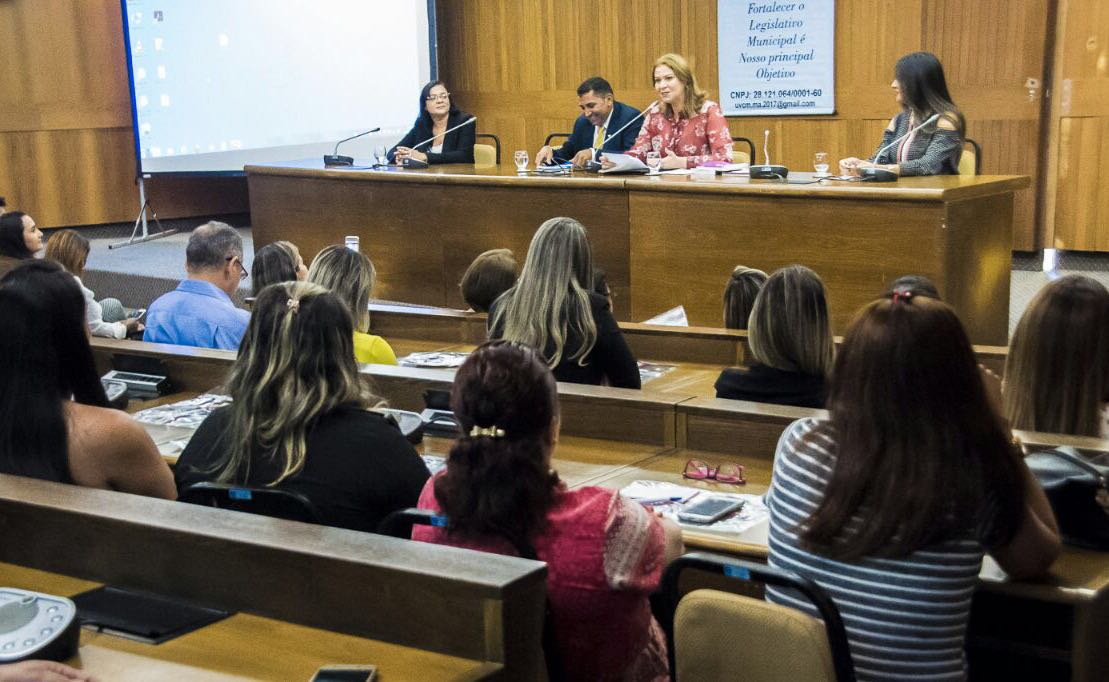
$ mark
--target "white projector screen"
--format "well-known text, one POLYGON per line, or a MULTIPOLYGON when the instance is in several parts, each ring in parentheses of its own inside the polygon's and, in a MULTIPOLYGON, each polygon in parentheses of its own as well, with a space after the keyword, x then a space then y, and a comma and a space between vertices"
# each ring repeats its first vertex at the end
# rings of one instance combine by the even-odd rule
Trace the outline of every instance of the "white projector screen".
POLYGON ((370 159, 374 144, 393 144, 410 128, 417 115, 419 89, 435 74, 434 0, 121 0, 128 60, 137 156, 142 173, 241 173, 245 164, 308 158, 330 153, 338 140, 378 126, 382 131, 343 145, 339 153, 370 159))

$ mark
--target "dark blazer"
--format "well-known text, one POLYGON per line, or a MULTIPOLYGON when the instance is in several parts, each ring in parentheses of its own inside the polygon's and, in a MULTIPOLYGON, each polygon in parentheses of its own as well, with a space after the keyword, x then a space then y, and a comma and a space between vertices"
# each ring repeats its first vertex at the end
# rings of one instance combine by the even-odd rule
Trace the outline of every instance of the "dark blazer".
POLYGON ((824 408, 826 393, 825 381, 823 377, 782 370, 757 363, 753 363, 748 369, 728 368, 724 370, 715 384, 717 398, 732 399, 801 407, 824 408))
MULTIPOLYGON (((474 149, 476 130, 476 122, 445 135, 442 153, 429 152, 432 142, 424 145, 417 150, 427 154, 429 164, 464 163, 474 163, 474 149)), ((433 136, 431 117, 417 117, 412 129, 387 153, 390 162, 394 162, 397 147, 411 147, 433 136)), ((448 116, 447 129, 453 128, 470 118, 470 114, 457 110, 448 116)))
MULTIPOLYGON (((571 137, 560 147, 554 149, 555 162, 570 161, 580 150, 592 147, 596 129, 585 116, 579 116, 575 123, 571 137)), ((609 139, 604 145, 602 151, 622 153, 632 148, 641 128, 641 124, 633 123, 616 136, 609 139)), ((615 102, 606 135, 614 133, 639 114, 639 111, 621 102, 615 102)))
MULTIPOLYGON (((918 130, 909 147, 906 161, 898 162, 897 155, 900 142, 882 153, 881 158, 873 157, 872 162, 879 164, 899 164, 901 176, 920 176, 950 174, 958 174, 958 167, 963 145, 963 137, 958 131, 941 129, 933 125, 918 130)), ((909 113, 903 112, 896 116, 893 131, 886 130, 875 154, 909 131, 909 113)))
MULTIPOLYGON (((640 389, 641 385, 637 362, 612 314, 607 298, 590 291, 589 298, 591 311, 597 330, 597 338, 591 352, 584 358, 584 366, 577 360, 568 359, 581 345, 581 339, 573 333, 568 334, 560 363, 552 371, 557 381, 573 383, 600 385, 604 383, 616 387, 640 389)), ((492 325, 497 310, 505 301, 503 296, 493 303, 488 318, 488 324, 492 325)), ((503 335, 503 323, 490 328, 489 339, 500 339, 503 335)), ((553 347, 546 349, 545 353, 549 358, 554 351, 553 347)))

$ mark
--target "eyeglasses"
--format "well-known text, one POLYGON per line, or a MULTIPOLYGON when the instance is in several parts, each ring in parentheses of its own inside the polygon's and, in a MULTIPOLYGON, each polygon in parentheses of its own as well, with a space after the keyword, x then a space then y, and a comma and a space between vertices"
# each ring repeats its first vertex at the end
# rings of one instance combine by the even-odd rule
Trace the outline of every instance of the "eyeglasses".
POLYGON ((428 101, 446 101, 450 98, 450 93, 444 93, 442 94, 434 95, 430 95, 425 99, 428 101))
POLYGON ((697 480, 714 480, 720 483, 738 485, 746 484, 745 469, 741 464, 727 463, 716 466, 710 465, 700 460, 691 459, 686 462, 682 478, 697 480))
POLYGON ((248 278, 248 273, 245 268, 245 266, 240 259, 236 256, 228 256, 225 260, 229 262, 236 262, 239 267, 240 271, 240 281, 244 281, 248 278))

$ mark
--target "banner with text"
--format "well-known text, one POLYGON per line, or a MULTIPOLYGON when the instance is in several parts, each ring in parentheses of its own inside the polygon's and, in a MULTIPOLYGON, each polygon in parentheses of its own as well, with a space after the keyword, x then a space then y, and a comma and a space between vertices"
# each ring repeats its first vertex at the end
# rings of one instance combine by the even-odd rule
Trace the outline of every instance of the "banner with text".
POLYGON ((718 28, 720 104, 726 116, 746 116, 824 114, 834 114, 834 0, 809 0, 792 2, 779 0, 718 0, 718 28))

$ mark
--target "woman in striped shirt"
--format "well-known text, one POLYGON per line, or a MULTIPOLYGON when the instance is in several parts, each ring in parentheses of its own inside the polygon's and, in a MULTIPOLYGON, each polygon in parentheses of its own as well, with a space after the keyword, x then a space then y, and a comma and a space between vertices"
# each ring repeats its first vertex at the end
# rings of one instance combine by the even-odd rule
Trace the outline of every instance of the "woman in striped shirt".
MULTIPOLYGON (((970 605, 984 553, 988 551, 1012 577, 1027 576, 1047 570, 1060 551, 1058 529, 1049 504, 1011 442, 1009 431, 988 400, 968 338, 953 310, 940 301, 900 291, 865 307, 851 324, 835 363, 827 418, 795 421, 779 441, 767 503, 770 510, 770 564, 811 577, 829 592, 844 617, 858 679, 962 680, 966 674, 964 643, 970 605)), ((788 591, 768 588, 768 599, 815 613, 806 601, 788 591)))

